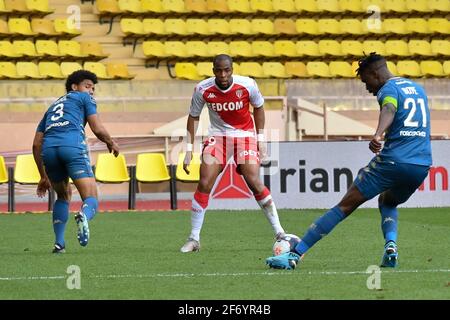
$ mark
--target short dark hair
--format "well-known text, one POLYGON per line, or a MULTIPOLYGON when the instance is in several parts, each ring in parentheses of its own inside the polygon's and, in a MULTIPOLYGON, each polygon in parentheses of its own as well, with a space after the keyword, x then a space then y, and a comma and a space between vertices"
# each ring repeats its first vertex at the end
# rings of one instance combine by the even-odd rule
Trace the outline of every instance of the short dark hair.
POLYGON ((368 69, 368 67, 376 62, 381 61, 382 61, 386 62, 385 58, 379 54, 376 53, 376 52, 372 52, 367 56, 365 56, 358 61, 358 67, 356 70, 356 72, 358 76, 367 69, 368 69))
POLYGON ((218 61, 223 60, 228 60, 230 63, 231 66, 233 63, 231 56, 230 56, 226 54, 218 54, 220 55, 216 55, 213 60, 213 66, 215 66, 218 61))
POLYGON ((65 88, 66 86, 66 91, 67 93, 71 91, 72 91, 72 84, 76 84, 76 85, 80 84, 83 80, 91 80, 94 84, 98 83, 98 80, 96 74, 91 72, 87 70, 78 70, 69 75, 66 81, 65 88))

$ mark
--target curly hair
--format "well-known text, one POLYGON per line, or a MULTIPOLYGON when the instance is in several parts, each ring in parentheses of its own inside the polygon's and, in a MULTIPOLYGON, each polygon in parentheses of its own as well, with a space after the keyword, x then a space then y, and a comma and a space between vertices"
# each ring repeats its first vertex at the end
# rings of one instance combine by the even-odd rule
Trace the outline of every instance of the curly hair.
POLYGON ((359 66, 356 70, 356 72, 358 76, 363 72, 371 65, 376 62, 381 61, 382 61, 386 62, 385 58, 379 54, 376 53, 376 52, 372 52, 367 56, 365 56, 358 61, 358 66, 359 66))
POLYGON ((80 84, 83 80, 91 80, 94 84, 98 83, 98 80, 96 74, 91 72, 87 70, 78 70, 69 75, 66 81, 65 88, 66 86, 66 92, 68 92, 72 91, 72 84, 76 84, 76 85, 80 84))

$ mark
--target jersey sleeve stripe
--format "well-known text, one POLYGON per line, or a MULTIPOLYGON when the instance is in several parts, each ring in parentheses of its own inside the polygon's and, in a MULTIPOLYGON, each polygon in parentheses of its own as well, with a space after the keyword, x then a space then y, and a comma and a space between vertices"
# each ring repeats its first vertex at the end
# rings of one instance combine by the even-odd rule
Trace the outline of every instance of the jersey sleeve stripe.
POLYGON ((386 96, 383 100, 381 106, 382 107, 383 107, 387 104, 389 103, 393 104, 396 109, 398 108, 398 103, 396 98, 390 96, 386 96))

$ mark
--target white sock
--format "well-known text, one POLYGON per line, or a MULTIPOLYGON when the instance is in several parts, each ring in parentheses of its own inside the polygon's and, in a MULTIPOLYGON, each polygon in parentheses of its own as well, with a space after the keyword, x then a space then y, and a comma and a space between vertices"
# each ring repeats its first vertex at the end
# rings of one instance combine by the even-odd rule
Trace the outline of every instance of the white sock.
POLYGON ((271 225, 274 231, 275 235, 281 232, 285 232, 283 228, 280 223, 279 218, 276 207, 271 195, 269 194, 268 196, 261 200, 257 201, 271 225))
POLYGON ((207 208, 202 208, 195 199, 192 200, 191 219, 191 233, 189 237, 195 240, 199 241, 200 239, 200 233, 203 223, 205 215, 206 209, 207 208))

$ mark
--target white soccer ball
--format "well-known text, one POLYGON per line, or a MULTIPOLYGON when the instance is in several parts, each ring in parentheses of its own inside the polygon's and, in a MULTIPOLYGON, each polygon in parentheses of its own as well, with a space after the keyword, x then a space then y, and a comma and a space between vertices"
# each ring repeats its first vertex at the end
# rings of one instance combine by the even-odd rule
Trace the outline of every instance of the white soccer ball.
POLYGON ((293 234, 286 234, 283 238, 276 241, 273 246, 273 255, 276 256, 284 253, 289 252, 300 242, 300 238, 297 235, 293 234))

